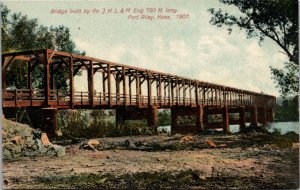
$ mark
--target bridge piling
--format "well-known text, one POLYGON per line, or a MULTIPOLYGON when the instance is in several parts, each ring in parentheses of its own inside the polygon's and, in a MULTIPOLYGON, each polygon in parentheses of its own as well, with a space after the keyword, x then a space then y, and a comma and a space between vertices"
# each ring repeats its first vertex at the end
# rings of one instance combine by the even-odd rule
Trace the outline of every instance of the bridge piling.
POLYGON ((157 131, 158 123, 158 112, 157 107, 150 107, 152 108, 148 108, 147 120, 147 124, 149 128, 155 130, 153 131, 157 131))
POLYGON ((242 105, 239 109, 239 119, 240 127, 240 131, 244 131, 246 127, 246 122, 245 111, 245 107, 243 106, 242 105))
POLYGON ((46 132, 49 138, 54 137, 58 128, 58 110, 56 108, 52 108, 48 107, 46 108, 42 108, 42 130, 46 132))
POLYGON ((250 114, 251 112, 251 124, 253 127, 257 127, 258 125, 257 110, 257 106, 252 106, 251 109, 250 114))
POLYGON ((229 131, 229 119, 228 106, 224 106, 223 109, 222 113, 223 117, 223 129, 224 133, 228 133, 229 131))

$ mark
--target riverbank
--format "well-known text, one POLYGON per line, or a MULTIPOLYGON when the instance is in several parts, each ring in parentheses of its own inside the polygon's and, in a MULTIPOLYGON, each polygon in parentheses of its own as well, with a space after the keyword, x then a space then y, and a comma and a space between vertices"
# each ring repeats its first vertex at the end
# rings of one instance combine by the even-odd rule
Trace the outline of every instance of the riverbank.
POLYGON ((224 135, 220 134, 210 135, 175 135, 171 136, 165 135, 130 137, 104 138, 97 139, 97 143, 92 144, 93 148, 89 148, 87 141, 73 144, 65 144, 71 141, 57 142, 55 143, 64 143, 66 150, 66 155, 62 157, 49 156, 35 157, 22 157, 12 160, 4 160, 3 167, 3 177, 6 183, 5 188, 122 188, 185 188, 208 189, 282 189, 293 189, 299 187, 299 152, 298 135, 292 132, 285 135, 279 135, 255 132, 246 134, 224 135))

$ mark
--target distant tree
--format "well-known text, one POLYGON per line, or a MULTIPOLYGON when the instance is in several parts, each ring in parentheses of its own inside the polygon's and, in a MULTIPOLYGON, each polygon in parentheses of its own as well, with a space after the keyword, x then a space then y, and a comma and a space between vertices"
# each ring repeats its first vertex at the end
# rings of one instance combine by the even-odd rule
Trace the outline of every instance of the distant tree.
POLYGON ((278 45, 289 58, 289 62, 284 64, 287 66, 283 69, 279 69, 271 67, 271 71, 277 87, 279 87, 282 94, 284 96, 291 92, 293 93, 297 93, 299 89, 298 85, 299 81, 298 72, 299 61, 298 54, 298 0, 219 0, 222 4, 235 6, 241 12, 239 13, 231 14, 220 9, 216 10, 213 8, 209 9, 210 13, 213 15, 210 21, 210 23, 219 27, 226 25, 230 34, 234 26, 244 30, 249 38, 255 37, 259 38, 259 45, 266 37, 277 43, 278 45))
MULTIPOLYGON (((19 13, 14 13, 10 14, 11 11, 3 4, 1 4, 1 10, 2 24, 1 28, 2 34, 2 53, 6 53, 20 51, 43 49, 55 49, 60 51, 64 51, 81 54, 86 54, 83 52, 81 52, 75 49, 76 48, 75 43, 71 40, 70 29, 62 25, 57 27, 52 26, 50 27, 45 26, 38 23, 38 18, 31 19, 26 16, 19 13)), ((19 88, 27 88, 27 69, 25 63, 21 61, 15 61, 11 65, 7 71, 7 82, 8 86, 19 88)), ((56 89, 62 89, 67 90, 67 83, 68 73, 61 70, 55 75, 56 85, 56 89)), ((43 78, 42 66, 36 68, 33 74, 33 86, 37 88, 42 88, 44 77, 43 78)))
POLYGON ((283 99, 282 105, 278 105, 276 106, 275 119, 278 121, 299 121, 299 117, 298 102, 298 96, 295 96, 295 97, 289 100, 285 99, 284 101, 283 99))

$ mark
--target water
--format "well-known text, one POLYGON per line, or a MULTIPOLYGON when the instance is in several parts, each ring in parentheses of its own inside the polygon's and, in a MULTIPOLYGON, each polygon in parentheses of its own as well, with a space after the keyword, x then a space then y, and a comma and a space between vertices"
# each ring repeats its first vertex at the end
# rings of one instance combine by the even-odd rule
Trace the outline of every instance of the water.
MULTIPOLYGON (((275 131, 273 130, 277 129, 282 133, 280 134, 284 134, 291 131, 296 132, 298 135, 299 133, 299 122, 277 122, 275 123, 270 123, 267 128, 269 132, 275 131)), ((167 133, 171 133, 171 126, 169 125, 167 126, 159 126, 158 128, 158 132, 162 131, 163 130, 167 132, 167 133)), ((239 125, 230 125, 230 131, 231 133, 235 133, 239 131, 239 125)), ((249 123, 245 124, 248 126, 249 126, 249 123)))

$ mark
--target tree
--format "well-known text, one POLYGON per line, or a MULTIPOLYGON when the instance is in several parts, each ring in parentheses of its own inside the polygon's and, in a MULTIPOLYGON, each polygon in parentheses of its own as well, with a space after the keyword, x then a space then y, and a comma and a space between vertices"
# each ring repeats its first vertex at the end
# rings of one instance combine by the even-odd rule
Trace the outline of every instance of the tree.
POLYGON ((208 11, 213 15, 210 21, 210 23, 219 27, 226 25, 230 34, 234 26, 246 31, 247 37, 251 38, 255 37, 259 38, 259 45, 266 37, 277 43, 278 45, 288 57, 289 61, 284 69, 279 69, 271 67, 271 71, 276 82, 283 96, 286 96, 289 92, 293 92, 297 93, 299 89, 298 84, 299 80, 298 75, 299 58, 298 57, 298 0, 218 0, 225 5, 231 5, 237 7, 241 14, 235 14, 235 15, 225 12, 220 9, 216 11, 213 7, 208 11), (294 68, 296 72, 291 71, 290 68, 294 68))
MULTIPOLYGON (((10 10, 3 4, 1 4, 1 8, 2 24, 1 28, 2 34, 2 53, 6 53, 20 51, 43 49, 55 49, 60 51, 64 51, 81 54, 86 54, 83 52, 81 52, 75 49, 76 48, 75 44, 71 39, 69 28, 62 25, 57 27, 52 26, 50 27, 45 26, 38 23, 38 18, 31 19, 26 16, 19 13, 14 13, 10 14, 10 10)), ((27 88, 27 71, 26 64, 21 61, 14 61, 8 68, 6 77, 7 85, 11 87, 20 88, 27 88)), ((56 85, 56 89, 67 90, 67 83, 68 73, 61 69, 55 76, 56 85)), ((44 81, 43 73, 42 71, 43 69, 41 65, 35 69, 33 73, 33 87, 38 88, 42 88, 44 81)))

